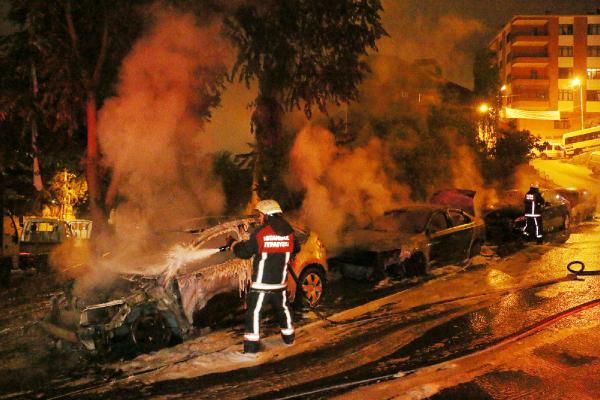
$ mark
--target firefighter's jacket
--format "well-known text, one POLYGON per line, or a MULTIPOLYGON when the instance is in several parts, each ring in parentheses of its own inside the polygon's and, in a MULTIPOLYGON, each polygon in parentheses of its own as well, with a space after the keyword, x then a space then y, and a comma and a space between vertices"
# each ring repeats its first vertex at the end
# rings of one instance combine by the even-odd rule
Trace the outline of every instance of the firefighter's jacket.
POLYGON ((259 227, 253 232, 248 240, 237 243, 232 249, 237 257, 248 259, 254 255, 251 288, 261 290, 279 290, 287 287, 287 273, 294 255, 300 250, 300 246, 289 223, 279 216, 270 216, 265 224, 259 227))
POLYGON ((524 203, 525 217, 541 217, 542 208, 545 202, 538 188, 532 187, 525 196, 524 203))

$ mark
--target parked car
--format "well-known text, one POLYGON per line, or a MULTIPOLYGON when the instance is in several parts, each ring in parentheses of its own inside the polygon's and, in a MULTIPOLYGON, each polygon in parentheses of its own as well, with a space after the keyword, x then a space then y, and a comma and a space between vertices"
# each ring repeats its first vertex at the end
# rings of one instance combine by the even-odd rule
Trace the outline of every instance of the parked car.
POLYGON ((595 151, 590 154, 587 165, 594 175, 600 175, 600 151, 595 151))
POLYGON ((53 218, 31 217, 24 220, 19 243, 19 267, 24 269, 27 268, 33 268, 44 269, 48 267, 48 261, 50 253, 58 246, 68 241, 72 242, 89 239, 92 231, 92 221, 83 219, 71 220, 64 220, 53 218))
MULTIPOLYGON (((482 210, 482 215, 485 222, 487 240, 492 243, 497 244, 519 239, 522 235, 522 229, 525 225, 524 210, 524 193, 517 190, 509 190, 502 194, 496 203, 485 206, 482 210)), ((571 219, 569 202, 557 192, 550 189, 539 189, 546 203, 542 210, 543 226, 544 234, 554 232, 561 231, 569 233, 571 219)))
POLYGON ((531 152, 531 156, 535 158, 548 159, 556 159, 565 158, 566 154, 564 147, 560 144, 545 143, 541 145, 534 147, 531 152))
POLYGON ((592 220, 596 214, 597 202, 597 197, 588 191, 588 190, 580 188, 568 187, 570 188, 560 188, 556 189, 556 192, 569 201, 571 209, 571 216, 572 222, 576 224, 588 220, 592 220))
POLYGON ((441 205, 421 205, 404 207, 388 211, 364 229, 356 230, 347 234, 346 241, 349 245, 331 261, 340 265, 359 266, 375 269, 377 277, 388 273, 395 276, 411 276, 429 273, 430 268, 454 262, 461 261, 478 254, 483 243, 485 231, 483 221, 462 210, 441 205))
MULTIPOLYGON (((200 321, 209 304, 234 300, 233 310, 243 305, 242 294, 247 290, 251 277, 251 260, 236 259, 230 251, 223 251, 230 237, 237 239, 247 239, 258 222, 254 217, 222 220, 213 226, 196 229, 198 236, 191 243, 177 246, 172 250, 159 274, 122 274, 108 287, 100 287, 85 299, 77 299, 67 290, 64 295, 54 300, 52 310, 42 325, 53 336, 79 344, 88 351, 102 354, 118 348, 139 352, 154 350, 186 339, 194 326, 203 326, 205 321, 200 321)), ((301 282, 301 287, 297 287, 293 281, 287 282, 290 301, 300 302, 304 300, 314 306, 321 300, 326 288, 328 267, 325 248, 314 232, 294 224, 295 234, 301 244, 301 250, 293 261, 292 267, 301 282)), ((228 304, 227 309, 230 314, 232 308, 228 304)))

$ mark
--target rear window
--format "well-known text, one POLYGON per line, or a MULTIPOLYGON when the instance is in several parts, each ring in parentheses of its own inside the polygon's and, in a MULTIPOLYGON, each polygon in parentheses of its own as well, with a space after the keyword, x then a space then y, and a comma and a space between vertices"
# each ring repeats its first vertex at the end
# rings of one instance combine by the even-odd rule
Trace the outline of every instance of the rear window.
POLYGON ((52 222, 38 222, 34 221, 26 224, 23 233, 23 242, 37 242, 56 243, 60 242, 59 226, 58 223, 52 222))

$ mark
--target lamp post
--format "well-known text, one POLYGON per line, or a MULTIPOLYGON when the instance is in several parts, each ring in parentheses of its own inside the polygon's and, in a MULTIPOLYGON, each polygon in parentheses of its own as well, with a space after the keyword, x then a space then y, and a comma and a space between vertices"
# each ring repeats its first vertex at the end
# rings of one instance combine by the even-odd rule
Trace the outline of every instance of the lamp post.
POLYGON ((580 129, 582 130, 584 129, 584 125, 583 104, 583 98, 582 87, 583 85, 581 81, 578 77, 575 77, 571 82, 572 86, 575 87, 579 86, 580 92, 580 125, 581 125, 580 129))

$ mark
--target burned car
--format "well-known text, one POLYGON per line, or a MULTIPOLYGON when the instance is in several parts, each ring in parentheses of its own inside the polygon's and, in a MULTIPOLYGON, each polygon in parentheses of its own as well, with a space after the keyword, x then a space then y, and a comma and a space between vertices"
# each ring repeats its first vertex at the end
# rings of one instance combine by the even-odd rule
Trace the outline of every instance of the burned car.
POLYGON ((567 188, 561 188, 555 189, 557 193, 569 201, 571 209, 571 216, 573 223, 577 224, 587 220, 592 220, 596 214, 597 202, 597 197, 588 191, 588 190, 580 188, 569 187, 567 188))
MULTIPOLYGON (((482 213, 486 228, 486 237, 489 242, 499 244, 522 239, 522 229, 525 225, 524 208, 523 200, 525 194, 517 190, 509 190, 502 194, 496 203, 488 205, 482 209, 482 213)), ((543 227, 544 234, 555 232, 563 232, 568 234, 571 220, 570 207, 569 201, 562 196, 557 191, 550 189, 540 189, 540 193, 546 202, 542 209, 543 227)))
MULTIPOLYGON (((185 339, 199 323, 198 319, 209 302, 221 300, 221 294, 233 294, 237 300, 238 307, 242 305, 243 293, 247 290, 251 277, 251 260, 236 259, 225 247, 230 237, 239 240, 247 239, 258 222, 256 218, 228 219, 208 228, 199 229, 197 238, 188 244, 175 246, 170 252, 161 272, 153 275, 131 274, 120 274, 110 286, 110 290, 103 289, 89 299, 78 299, 68 290, 59 298, 54 298, 52 310, 42 324, 50 334, 61 339, 81 344, 88 351, 104 354, 118 347, 136 351, 148 351, 167 346, 185 339)), ((289 301, 304 302, 314 306, 321 300, 325 290, 328 267, 325 248, 315 233, 294 224, 296 236, 301 244, 301 250, 294 259, 292 266, 302 286, 297 288, 294 281, 288 283, 289 301)))
POLYGON ((347 266, 360 266, 374 269, 376 278, 387 274, 404 277, 426 274, 430 268, 450 263, 463 261, 479 253, 484 240, 485 230, 482 220, 459 209, 438 205, 424 205, 420 206, 410 206, 388 211, 376 219, 365 229, 348 232, 347 242, 352 244, 331 260, 347 270, 347 266))

